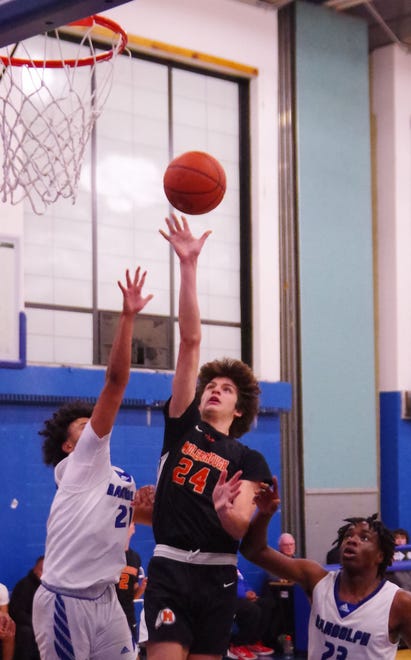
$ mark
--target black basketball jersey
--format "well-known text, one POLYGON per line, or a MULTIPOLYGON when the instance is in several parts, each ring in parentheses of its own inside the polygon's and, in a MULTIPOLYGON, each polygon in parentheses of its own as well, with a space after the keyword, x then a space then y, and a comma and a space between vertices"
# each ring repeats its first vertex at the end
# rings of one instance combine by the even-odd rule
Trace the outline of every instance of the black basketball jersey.
POLYGON ((221 553, 237 553, 239 543, 223 530, 213 505, 212 494, 222 470, 227 469, 229 479, 237 470, 242 470, 242 479, 251 481, 272 483, 270 470, 263 456, 234 439, 219 432, 210 425, 201 420, 197 402, 193 401, 180 418, 170 418, 168 414, 169 400, 164 409, 165 423, 164 441, 159 469, 159 475, 153 514, 153 530, 156 543, 168 545, 185 550, 221 553))

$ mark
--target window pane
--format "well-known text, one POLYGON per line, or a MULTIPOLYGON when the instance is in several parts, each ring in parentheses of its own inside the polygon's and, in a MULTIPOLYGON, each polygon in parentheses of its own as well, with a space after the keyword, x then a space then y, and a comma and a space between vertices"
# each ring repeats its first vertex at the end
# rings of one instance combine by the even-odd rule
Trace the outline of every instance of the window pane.
POLYGON ((229 357, 237 359, 241 359, 241 329, 232 327, 222 326, 211 326, 204 326, 203 335, 203 350, 204 360, 220 359, 223 357, 229 357))
POLYGON ((221 204, 212 212, 192 219, 191 224, 193 231, 198 235, 212 227, 213 233, 208 240, 199 263, 199 288, 201 316, 206 319, 235 323, 240 322, 239 284, 240 262, 239 233, 239 136, 238 85, 234 82, 215 78, 194 72, 175 70, 173 74, 173 142, 175 156, 187 150, 199 150, 208 152, 219 160, 225 169, 227 180, 227 192, 221 204))
MULTIPOLYGON (((202 338, 200 356, 200 366, 206 362, 225 357, 229 357, 235 359, 241 359, 241 328, 237 327, 222 326, 202 324, 202 338)), ((175 335, 174 352, 177 357, 179 341, 179 335, 178 324, 175 322, 175 335)))
MULTIPOLYGON (((122 298, 116 281, 124 281, 126 268, 132 272, 139 265, 148 272, 145 292, 155 294, 146 311, 149 315, 167 317, 178 309, 179 266, 168 243, 157 233, 170 209, 163 190, 163 174, 170 159, 170 143, 175 155, 190 150, 205 150, 222 162, 227 176, 227 192, 220 206, 211 213, 190 218, 193 233, 200 235, 209 227, 214 231, 205 246, 199 263, 198 284, 201 315, 207 323, 203 325, 203 359, 212 359, 219 355, 241 356, 241 332, 239 327, 213 325, 209 322, 240 324, 239 99, 237 82, 213 77, 202 71, 187 71, 164 64, 126 56, 116 60, 112 87, 95 127, 95 143, 87 145, 79 182, 76 204, 65 198, 49 206, 43 216, 36 215, 28 202, 24 206, 25 240, 25 299, 28 304, 44 305, 45 309, 27 307, 28 329, 28 360, 32 362, 77 364, 92 364, 95 354, 91 309, 95 303, 99 314, 121 310, 122 298), (70 308, 66 310, 46 309, 53 305, 70 308), (93 283, 93 263, 96 258, 96 281, 93 283), (174 268, 174 282, 170 276, 170 269, 174 268)), ((103 89, 107 71, 99 64, 96 68, 96 88, 103 89)), ((79 45, 66 43, 65 57, 76 56, 79 45)), ((90 72, 82 70, 79 83, 90 84, 90 72)), ((49 86, 58 85, 59 72, 50 74, 49 86)), ((38 58, 42 56, 41 36, 36 43, 38 58)))
POLYGON ((48 209, 44 216, 33 215, 25 204, 24 220, 25 254, 24 284, 26 301, 34 303, 54 304, 81 307, 90 307, 92 299, 92 261, 91 216, 89 200, 80 194, 75 206, 68 200, 61 200, 48 209))
POLYGON ((138 265, 148 270, 147 288, 155 297, 148 312, 155 314, 169 314, 168 272, 169 256, 168 244, 157 234, 168 208, 162 185, 163 173, 168 161, 168 67, 134 58, 121 58, 120 67, 116 72, 114 84, 102 116, 98 121, 97 130, 98 270, 98 304, 100 309, 118 310, 121 302, 116 283, 117 279, 122 278, 126 268, 133 269, 138 265))
MULTIPOLYGON (((73 205, 71 198, 61 199, 49 206, 43 215, 34 214, 29 200, 24 202, 24 231, 25 249, 24 286, 26 301, 33 303, 54 304, 79 307, 90 307, 92 303, 92 247, 90 185, 87 191, 80 185, 76 201, 73 205)), ((30 54, 38 59, 45 58, 77 57, 79 53, 79 45, 64 41, 64 48, 60 49, 58 41, 39 36, 29 40, 30 54)), ((68 97, 67 84, 67 73, 65 69, 45 69, 44 73, 46 85, 52 96, 60 99, 58 103, 63 110, 61 115, 56 111, 46 117, 50 124, 59 121, 69 107, 62 99, 68 97)), ((62 164, 68 157, 62 158, 59 148, 61 134, 66 135, 64 121, 49 134, 54 135, 53 148, 56 163, 60 165, 51 176, 60 176, 64 182, 66 169, 62 164)), ((81 70, 71 72, 73 87, 80 94, 89 95, 90 77, 89 66, 81 70)), ((24 86, 27 94, 38 88, 40 74, 27 70, 24 74, 24 86)), ((33 118, 32 129, 34 133, 38 122, 33 118)), ((47 107, 50 97, 45 94, 44 101, 47 107)), ((80 153, 83 146, 77 144, 76 153, 80 153)), ((86 146, 85 160, 89 159, 89 151, 86 146)), ((30 105, 23 112, 31 113, 30 105)), ((86 55, 89 50, 82 48, 86 55)), ((72 155, 68 160, 72 163, 72 155)), ((28 358, 32 359, 29 351, 28 358)))
POLYGON ((41 363, 48 363, 88 365, 92 364, 92 314, 26 308, 27 322, 27 350, 30 361, 41 363))

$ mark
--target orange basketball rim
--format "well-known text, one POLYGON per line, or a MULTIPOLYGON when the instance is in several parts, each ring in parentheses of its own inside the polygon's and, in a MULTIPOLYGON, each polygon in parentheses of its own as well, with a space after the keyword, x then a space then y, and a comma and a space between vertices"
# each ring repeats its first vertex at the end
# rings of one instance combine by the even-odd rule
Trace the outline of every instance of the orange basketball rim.
POLYGON ((115 55, 121 54, 125 50, 128 40, 127 34, 119 24, 112 20, 106 17, 98 15, 91 16, 77 20, 69 24, 68 27, 77 27, 90 29, 96 26, 100 26, 109 30, 115 35, 119 37, 116 47, 112 46, 112 48, 97 55, 76 59, 47 59, 43 60, 0 55, 0 60, 6 66, 24 66, 40 68, 59 68, 68 67, 91 66, 97 62, 110 60, 115 55))

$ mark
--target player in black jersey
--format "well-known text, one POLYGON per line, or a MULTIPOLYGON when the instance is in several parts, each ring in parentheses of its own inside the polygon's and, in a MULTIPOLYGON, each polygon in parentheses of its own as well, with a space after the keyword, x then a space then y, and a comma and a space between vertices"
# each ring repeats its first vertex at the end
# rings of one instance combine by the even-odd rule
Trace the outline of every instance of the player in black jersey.
POLYGON ((144 609, 148 635, 147 654, 149 660, 219 660, 228 647, 236 603, 237 583, 237 552, 240 540, 246 532, 255 508, 253 500, 260 481, 271 483, 270 471, 262 455, 236 440, 247 431, 258 411, 259 385, 251 369, 241 361, 229 359, 216 360, 203 366, 198 374, 201 328, 196 286, 197 260, 210 231, 197 238, 193 237, 185 217, 180 220, 174 215, 166 221, 170 233, 160 232, 172 246, 180 262, 179 326, 180 330, 180 344, 171 397, 165 408, 165 431, 153 515, 153 528, 156 545, 149 567, 144 609), (240 492, 226 518, 224 530, 213 505, 212 492, 223 470, 231 476, 239 470, 243 471, 240 492))

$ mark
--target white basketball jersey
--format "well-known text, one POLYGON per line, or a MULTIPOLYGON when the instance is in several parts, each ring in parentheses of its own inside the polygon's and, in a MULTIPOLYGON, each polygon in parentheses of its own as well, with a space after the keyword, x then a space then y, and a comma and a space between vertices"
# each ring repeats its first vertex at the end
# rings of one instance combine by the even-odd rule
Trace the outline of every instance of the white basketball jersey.
POLYGON ((389 616, 392 602, 398 587, 389 581, 385 582, 381 588, 367 599, 353 611, 344 616, 344 604, 342 604, 342 614, 338 609, 334 591, 338 571, 329 573, 314 587, 309 626, 309 639, 308 660, 392 660, 396 657, 397 645, 390 642, 389 637, 389 616))
POLYGON ((135 484, 132 477, 119 468, 110 465, 110 434, 99 439, 88 422, 73 452, 56 466, 55 475, 58 488, 52 504, 47 526, 46 548, 42 581, 45 585, 62 593, 75 594, 91 588, 93 595, 99 595, 107 584, 116 583, 125 564, 125 548, 127 541, 127 533, 132 514, 132 504, 135 492, 135 484))

